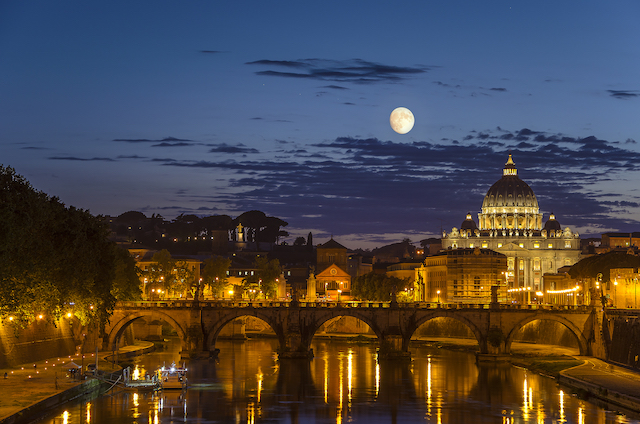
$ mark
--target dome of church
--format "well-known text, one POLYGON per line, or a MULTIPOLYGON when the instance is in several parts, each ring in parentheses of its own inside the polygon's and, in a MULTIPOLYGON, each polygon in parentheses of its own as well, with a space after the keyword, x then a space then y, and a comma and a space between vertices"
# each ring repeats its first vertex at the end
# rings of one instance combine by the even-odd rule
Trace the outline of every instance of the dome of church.
POLYGON ((537 199, 533 191, 528 184, 523 181, 518 177, 516 167, 510 154, 504 169, 502 178, 492 185, 485 196, 482 206, 483 210, 486 208, 517 208, 533 208, 538 209, 538 204, 537 199))
POLYGON ((542 216, 539 212, 539 207, 537 199, 532 189, 518 177, 517 170, 511 154, 510 154, 503 170, 503 177, 492 185, 489 189, 483 200, 481 212, 478 217, 480 231, 487 230, 498 231, 503 234, 526 231, 540 231, 542 224, 542 216))
POLYGON ((465 221, 462 222, 461 226, 461 230, 469 230, 472 232, 476 230, 477 226, 475 222, 472 218, 472 217, 471 213, 468 213, 466 217, 465 221))
POLYGON ((561 226, 559 222, 555 219, 555 215, 551 214, 548 221, 545 224, 544 229, 548 232, 561 230, 561 226))

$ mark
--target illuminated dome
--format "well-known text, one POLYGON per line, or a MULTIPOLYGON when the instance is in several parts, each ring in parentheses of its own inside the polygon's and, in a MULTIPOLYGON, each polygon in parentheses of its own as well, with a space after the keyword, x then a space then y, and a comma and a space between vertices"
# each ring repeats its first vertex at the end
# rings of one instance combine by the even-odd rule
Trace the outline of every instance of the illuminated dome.
POLYGON ((532 189, 518 177, 516 166, 510 153, 503 172, 502 178, 492 185, 483 200, 482 211, 479 215, 480 229, 485 230, 519 231, 523 230, 540 230, 542 216, 539 212, 538 201, 532 189))
POLYGON ((468 213, 466 217, 465 221, 462 222, 460 230, 461 232, 465 232, 468 236, 472 236, 475 232, 478 229, 476 224, 472 217, 471 213, 468 213))
POLYGON ((561 226, 559 222, 555 219, 555 215, 552 213, 549 218, 549 220, 545 223, 544 230, 545 230, 550 234, 553 232, 561 230, 561 226))

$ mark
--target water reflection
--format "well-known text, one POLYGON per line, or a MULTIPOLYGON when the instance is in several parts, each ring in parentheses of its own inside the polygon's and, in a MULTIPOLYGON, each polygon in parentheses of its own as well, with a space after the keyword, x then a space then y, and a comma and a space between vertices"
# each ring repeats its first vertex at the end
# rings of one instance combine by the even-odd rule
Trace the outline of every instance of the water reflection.
MULTIPOLYGON (((412 361, 377 361, 375 345, 317 340, 312 347, 317 356, 311 361, 278 361, 273 353, 277 347, 277 341, 268 339, 243 342, 219 341, 215 344, 221 351, 218 361, 193 361, 189 363, 191 388, 184 393, 167 391, 158 393, 117 392, 61 410, 43 423, 111 423, 132 422, 154 424, 164 422, 208 423, 213 421, 255 424, 263 422, 316 423, 346 423, 350 422, 385 423, 416 422, 446 424, 469 423, 632 423, 636 421, 581 400, 560 389, 554 381, 508 365, 482 366, 475 363, 475 357, 466 353, 423 347, 412 349, 412 361)), ((178 346, 175 351, 162 352, 135 359, 135 365, 143 372, 178 359, 178 346)))

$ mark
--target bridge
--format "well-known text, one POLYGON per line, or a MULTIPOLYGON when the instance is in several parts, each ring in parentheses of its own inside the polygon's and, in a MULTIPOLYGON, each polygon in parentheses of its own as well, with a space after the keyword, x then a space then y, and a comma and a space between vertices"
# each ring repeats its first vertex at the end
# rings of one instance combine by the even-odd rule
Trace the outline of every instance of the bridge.
POLYGON ((267 323, 274 330, 279 342, 278 354, 280 358, 309 358, 312 338, 321 326, 331 319, 344 316, 354 317, 366 323, 376 335, 379 343, 378 354, 381 359, 410 358, 409 341, 418 328, 429 320, 440 317, 452 318, 466 325, 474 335, 479 345, 478 359, 499 360, 509 355, 513 340, 522 327, 535 320, 550 320, 559 323, 568 329, 577 339, 580 355, 591 356, 606 359, 606 351, 602 328, 603 313, 600 309, 590 306, 511 305, 497 304, 446 304, 382 302, 329 302, 219 301, 141 301, 137 302, 119 302, 104 330, 103 348, 107 350, 117 350, 118 342, 128 326, 138 319, 165 321, 175 329, 181 340, 181 357, 209 357, 215 350, 216 340, 224 326, 239 318, 249 316, 257 318, 267 323))

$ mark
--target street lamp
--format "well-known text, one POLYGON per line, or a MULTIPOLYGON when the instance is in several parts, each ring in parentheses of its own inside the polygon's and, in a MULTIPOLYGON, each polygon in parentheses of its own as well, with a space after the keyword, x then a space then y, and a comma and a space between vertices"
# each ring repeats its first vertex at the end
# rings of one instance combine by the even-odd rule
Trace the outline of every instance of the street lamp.
POLYGON ((614 307, 618 307, 617 296, 617 287, 618 283, 616 278, 614 281, 614 307))
POLYGON ((440 303, 440 295, 441 291, 439 290, 437 290, 437 301, 439 305, 440 303))

